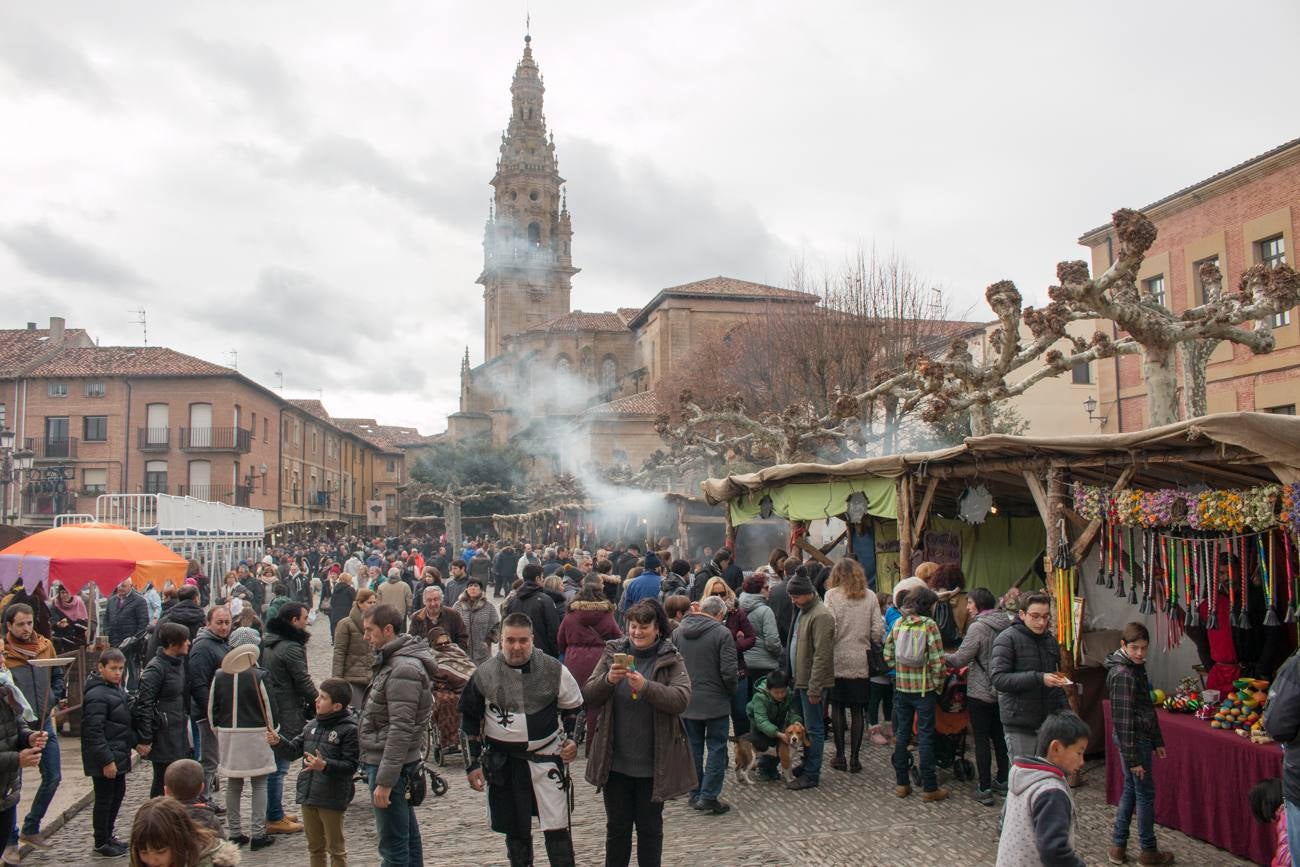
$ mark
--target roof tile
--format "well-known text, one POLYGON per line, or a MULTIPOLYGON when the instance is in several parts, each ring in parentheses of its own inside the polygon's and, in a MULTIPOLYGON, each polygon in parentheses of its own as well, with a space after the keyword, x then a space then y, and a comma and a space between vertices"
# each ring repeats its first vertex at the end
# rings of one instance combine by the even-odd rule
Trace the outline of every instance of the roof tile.
POLYGON ((166 347, 69 347, 28 371, 27 375, 33 377, 146 376, 225 376, 238 375, 233 369, 178 352, 166 347))
POLYGON ((526 332, 569 332, 592 331, 628 331, 627 321, 618 312, 587 312, 575 310, 530 327, 526 332))
POLYGON ((658 415, 662 412, 661 405, 652 391, 643 391, 590 407, 585 411, 584 415, 593 416, 658 415))

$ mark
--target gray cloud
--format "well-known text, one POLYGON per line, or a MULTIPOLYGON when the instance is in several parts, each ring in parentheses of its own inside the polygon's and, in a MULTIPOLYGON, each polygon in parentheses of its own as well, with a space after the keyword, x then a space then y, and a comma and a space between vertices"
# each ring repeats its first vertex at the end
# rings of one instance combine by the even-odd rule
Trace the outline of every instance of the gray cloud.
POLYGON ((209 75, 226 83, 239 92, 250 110, 263 116, 282 134, 293 135, 306 126, 306 115, 298 85, 278 54, 265 44, 242 44, 212 40, 191 34, 181 36, 181 44, 188 58, 209 75))
POLYGON ((43 223, 24 223, 0 231, 0 240, 27 269, 39 275, 54 279, 114 288, 123 288, 147 285, 147 281, 132 269, 111 255, 82 242, 52 230, 43 223))
POLYGON ((46 30, 20 18, 15 12, 18 4, 4 4, 0 9, 0 64, 26 87, 55 93, 98 109, 112 107, 113 99, 110 90, 84 51, 55 37, 46 30))
POLYGON ((246 144, 231 145, 232 152, 270 177, 318 185, 340 190, 359 189, 379 195, 424 216, 432 217, 461 229, 469 229, 466 217, 475 202, 486 203, 482 168, 460 165, 447 154, 422 160, 424 165, 438 167, 436 177, 426 177, 384 153, 362 138, 340 134, 329 134, 312 139, 295 156, 287 159, 269 150, 246 144))
POLYGON ((198 311, 202 321, 210 326, 236 333, 242 337, 257 336, 297 346, 328 348, 328 352, 347 358, 355 357, 356 340, 381 338, 385 331, 379 319, 364 313, 361 292, 348 290, 332 285, 312 274, 296 269, 274 266, 262 269, 251 289, 207 298, 198 311))
MULTIPOLYGON (((577 264, 614 277, 619 286, 638 286, 645 303, 657 289, 719 274, 778 284, 786 279, 793 250, 774 234, 746 201, 715 186, 705 178, 673 175, 645 159, 619 161, 610 149, 586 138, 563 142, 561 154, 571 186, 570 206, 574 223, 574 257, 577 264)), ((577 277, 575 290, 584 277, 577 277)))

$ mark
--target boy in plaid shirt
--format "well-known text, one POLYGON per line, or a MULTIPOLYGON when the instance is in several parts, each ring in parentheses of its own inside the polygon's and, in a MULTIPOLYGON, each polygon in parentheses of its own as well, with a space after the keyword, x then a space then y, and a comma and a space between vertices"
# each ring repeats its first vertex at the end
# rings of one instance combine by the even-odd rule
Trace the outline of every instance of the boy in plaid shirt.
POLYGON ((945 676, 944 652, 939 627, 930 616, 937 601, 937 595, 926 586, 909 591, 900 601, 902 616, 888 635, 884 648, 885 662, 894 667, 896 675, 893 711, 893 725, 896 741, 892 762, 896 776, 896 795, 902 799, 912 794, 908 771, 908 748, 915 716, 923 792, 922 799, 928 803, 948 798, 949 790, 938 788, 934 753, 935 707, 945 676))

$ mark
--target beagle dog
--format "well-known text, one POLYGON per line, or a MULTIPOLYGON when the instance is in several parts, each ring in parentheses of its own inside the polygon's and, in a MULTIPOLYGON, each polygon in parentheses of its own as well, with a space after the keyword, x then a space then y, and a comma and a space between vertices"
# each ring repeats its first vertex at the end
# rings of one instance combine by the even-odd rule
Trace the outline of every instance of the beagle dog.
POLYGON ((791 779, 792 757, 792 745, 797 745, 801 749, 810 746, 810 740, 802 723, 794 721, 784 731, 787 740, 777 742, 774 747, 765 751, 758 751, 753 743, 743 737, 731 739, 735 745, 734 767, 740 781, 750 784, 755 782, 754 775, 760 757, 765 755, 777 757, 782 779, 787 782, 791 779))

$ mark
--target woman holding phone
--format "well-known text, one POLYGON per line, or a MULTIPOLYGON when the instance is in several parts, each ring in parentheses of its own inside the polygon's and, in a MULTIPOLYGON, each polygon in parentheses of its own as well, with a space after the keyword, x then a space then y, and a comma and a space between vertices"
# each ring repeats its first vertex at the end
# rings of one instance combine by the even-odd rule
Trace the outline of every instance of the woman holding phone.
POLYGON ((602 788, 607 818, 606 865, 626 867, 631 861, 633 828, 637 836, 637 862, 640 867, 658 867, 662 862, 663 802, 695 788, 696 776, 680 717, 690 701, 691 685, 684 661, 668 636, 668 617, 662 606, 654 599, 642 599, 626 611, 627 637, 607 642, 603 653, 583 690, 587 709, 602 708, 586 768, 586 781, 602 788), (650 739, 643 735, 648 728, 654 733, 650 739))

